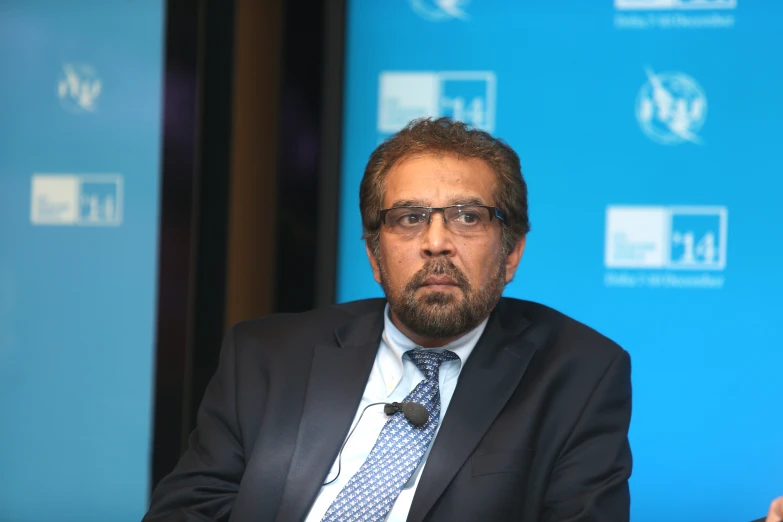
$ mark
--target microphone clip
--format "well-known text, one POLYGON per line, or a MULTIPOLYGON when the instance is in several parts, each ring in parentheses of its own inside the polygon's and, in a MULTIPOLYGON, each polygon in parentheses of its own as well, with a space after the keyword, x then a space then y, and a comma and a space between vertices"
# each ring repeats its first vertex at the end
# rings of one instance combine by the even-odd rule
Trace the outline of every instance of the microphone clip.
POLYGON ((384 405, 384 413, 388 416, 394 415, 396 413, 402 411, 402 404, 397 402, 389 403, 384 405))

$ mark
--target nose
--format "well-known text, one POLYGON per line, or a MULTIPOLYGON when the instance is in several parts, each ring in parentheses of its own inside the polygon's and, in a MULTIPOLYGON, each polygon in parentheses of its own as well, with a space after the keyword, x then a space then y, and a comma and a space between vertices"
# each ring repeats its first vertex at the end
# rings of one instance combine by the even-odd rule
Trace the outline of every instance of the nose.
POLYGON ((432 257, 453 255, 455 251, 451 233, 446 226, 445 219, 442 212, 431 213, 430 224, 422 235, 421 251, 422 257, 428 258, 432 257))

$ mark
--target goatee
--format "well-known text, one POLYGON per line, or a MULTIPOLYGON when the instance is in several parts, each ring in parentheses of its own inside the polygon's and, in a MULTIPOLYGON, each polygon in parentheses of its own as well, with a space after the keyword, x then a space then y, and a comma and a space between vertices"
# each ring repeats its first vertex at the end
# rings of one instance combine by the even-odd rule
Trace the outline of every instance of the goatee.
POLYGON ((442 339, 459 336, 478 326, 491 312, 498 303, 505 285, 505 259, 501 258, 499 263, 492 268, 493 272, 487 284, 475 290, 462 271, 448 258, 441 257, 428 260, 425 264, 411 279, 401 291, 389 286, 384 263, 379 260, 381 283, 392 311, 403 324, 415 334, 429 339, 442 339), (451 292, 428 292, 416 297, 416 291, 423 286, 428 277, 446 275, 454 281, 461 292, 461 297, 451 292))

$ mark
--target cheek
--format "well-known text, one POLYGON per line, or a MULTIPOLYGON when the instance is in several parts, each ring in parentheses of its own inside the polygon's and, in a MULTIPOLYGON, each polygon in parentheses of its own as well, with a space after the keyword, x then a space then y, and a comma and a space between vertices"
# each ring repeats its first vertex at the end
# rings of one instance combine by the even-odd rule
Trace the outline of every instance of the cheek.
POLYGON ((417 249, 395 244, 382 244, 380 250, 382 263, 387 276, 392 282, 406 281, 420 268, 423 263, 417 249))
POLYGON ((502 249, 498 247, 493 243, 480 245, 465 245, 462 250, 465 267, 469 272, 469 276, 471 280, 482 284, 486 282, 495 271, 496 264, 499 264, 502 257, 502 249))

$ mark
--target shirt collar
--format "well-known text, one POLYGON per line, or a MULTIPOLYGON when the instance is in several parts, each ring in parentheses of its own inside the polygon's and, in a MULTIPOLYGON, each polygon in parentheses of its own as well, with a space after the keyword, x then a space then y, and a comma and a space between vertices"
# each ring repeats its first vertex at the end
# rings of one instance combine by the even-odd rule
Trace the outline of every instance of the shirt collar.
MULTIPOLYGON (((379 365, 388 396, 400 381, 403 371, 403 357, 404 353, 421 347, 412 341, 395 326, 391 318, 390 306, 387 302, 384 312, 384 330, 382 336, 381 350, 379 352, 379 365)), ((458 364, 462 367, 469 357, 487 325, 488 318, 484 319, 477 327, 439 349, 433 350, 449 350, 455 353, 459 358, 458 364)))

